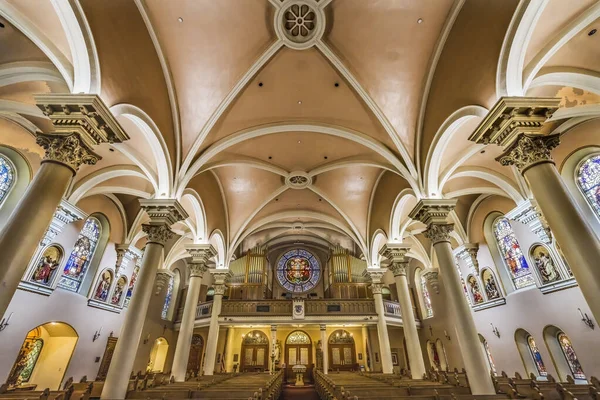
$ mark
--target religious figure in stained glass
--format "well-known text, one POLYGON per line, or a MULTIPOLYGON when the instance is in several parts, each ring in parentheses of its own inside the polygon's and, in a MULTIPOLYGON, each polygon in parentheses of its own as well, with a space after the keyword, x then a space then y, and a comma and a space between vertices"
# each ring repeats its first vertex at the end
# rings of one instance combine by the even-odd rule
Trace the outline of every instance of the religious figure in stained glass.
POLYGON ((600 153, 587 159, 580 167, 577 173, 577 182, 586 199, 596 215, 600 218, 600 153))
POLYGON ((527 339, 528 346, 534 362, 540 376, 547 376, 547 371, 544 364, 540 353, 534 339, 530 334, 527 339))
POLYGON ((425 318, 429 318, 433 317, 433 310, 430 295, 427 286, 425 277, 422 276, 420 277, 421 281, 421 288, 425 310, 425 318))
POLYGON ((570 369, 575 379, 586 379, 586 378, 581 365, 575 352, 571 342, 567 335, 562 332, 558 334, 557 338, 570 369))
POLYGON ((50 246, 43 252, 33 273, 30 280, 33 282, 48 286, 51 286, 56 270, 62 259, 62 251, 58 246, 53 245, 50 246))
POLYGON ((538 270, 543 284, 554 282, 560 280, 560 276, 559 271, 555 263, 550 254, 548 249, 541 245, 535 245, 531 250, 531 256, 534 260, 536 267, 538 270))
POLYGON ((482 341, 486 354, 490 367, 490 369, 493 374, 493 375, 497 375, 497 372, 493 358, 487 342, 484 338, 482 341))
POLYGON ((10 190, 14 183, 14 169, 11 164, 6 157, 0 155, 0 203, 5 199, 10 190))
POLYGON ((482 273, 482 277, 487 298, 490 300, 496 299, 501 297, 501 294, 497 284, 494 276, 489 269, 485 269, 482 273))
POLYGON ((468 277, 468 282, 472 296, 473 300, 475 304, 483 303, 484 299, 480 289, 477 281, 475 277, 471 275, 471 276, 468 277))
POLYGON ((467 286, 463 277, 462 274, 461 270, 459 266, 459 261, 456 257, 455 262, 456 268, 462 284, 464 293, 466 298, 469 305, 471 305, 471 299, 469 295, 469 290, 468 292, 467 286))
POLYGON ((311 252, 301 249, 287 251, 279 260, 277 264, 277 279, 281 286, 291 292, 300 293, 306 292, 314 288, 320 279, 321 270, 320 265, 316 257, 311 252))
POLYGON ((99 221, 91 217, 86 220, 83 228, 80 233, 64 269, 63 274, 59 282, 58 286, 65 289, 77 292, 82 282, 97 245, 100 235, 101 230, 99 221))
POLYGON ((102 274, 98 281, 96 288, 94 292, 94 299, 103 302, 107 301, 110 288, 113 279, 113 275, 109 270, 105 270, 102 274))
POLYGON ((162 319, 167 319, 169 310, 171 304, 174 286, 174 277, 172 276, 169 280, 167 290, 167 292, 163 306, 163 309, 161 315, 162 319))
POLYGON ((500 252, 506 263, 510 271, 516 288, 518 289, 536 284, 534 280, 526 260, 522 252, 521 248, 508 219, 504 217, 497 220, 494 226, 494 232, 500 252))
POLYGON ((124 292, 125 286, 127 282, 125 277, 121 276, 117 281, 111 299, 111 304, 115 305, 119 305, 124 292))
POLYGON ((434 365, 433 366, 435 370, 439 371, 442 369, 441 366, 441 362, 438 350, 436 344, 432 342, 429 342, 431 354, 432 361, 434 365))
POLYGON ((28 335, 20 350, 14 365, 9 375, 6 383, 10 386, 18 386, 29 381, 43 347, 43 341, 39 336, 38 330, 33 330, 28 335))
POLYGON ((131 279, 127 290, 126 297, 124 302, 124 306, 128 305, 131 299, 132 295, 139 272, 139 268, 140 267, 136 266, 133 271, 131 279))

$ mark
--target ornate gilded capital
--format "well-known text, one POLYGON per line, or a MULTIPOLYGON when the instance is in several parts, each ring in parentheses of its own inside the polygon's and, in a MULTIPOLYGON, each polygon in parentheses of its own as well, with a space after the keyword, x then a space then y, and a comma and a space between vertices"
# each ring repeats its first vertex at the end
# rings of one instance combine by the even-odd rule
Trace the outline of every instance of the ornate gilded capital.
POLYGON ((421 199, 409 214, 410 219, 421 221, 426 225, 441 223, 446 223, 448 215, 452 212, 456 205, 457 200, 453 199, 421 199))
POLYGON ((399 276, 407 276, 408 262, 394 262, 388 267, 392 272, 394 276, 394 277, 399 276))
POLYGON ((172 238, 173 234, 174 233, 170 230, 170 226, 166 224, 152 224, 142 224, 143 232, 147 234, 147 243, 155 243, 164 246, 167 241, 172 238))
POLYGON ((522 174, 529 168, 538 164, 545 163, 555 163, 551 155, 551 150, 560 144, 560 134, 544 136, 536 136, 523 134, 500 156, 495 159, 505 166, 515 165, 522 174))
POLYGON ((208 269, 205 264, 206 263, 199 263, 191 262, 193 263, 188 263, 188 267, 190 271, 190 277, 200 277, 200 279, 203 275, 208 269))
POLYGON ((383 284, 381 283, 372 283, 371 287, 373 295, 374 294, 382 294, 383 284))
POLYGON ((430 224, 424 233, 424 236, 430 240, 431 240, 434 245, 440 242, 450 242, 450 234, 454 228, 454 224, 430 224))
POLYGON ((67 135, 58 135, 38 133, 35 142, 45 150, 45 154, 42 162, 54 162, 62 164, 71 169, 74 175, 82 164, 94 165, 102 158, 83 143, 79 135, 74 133, 67 135))
POLYGON ((439 272, 436 270, 432 269, 428 269, 424 271, 422 275, 434 290, 436 294, 440 294, 439 279, 439 272))

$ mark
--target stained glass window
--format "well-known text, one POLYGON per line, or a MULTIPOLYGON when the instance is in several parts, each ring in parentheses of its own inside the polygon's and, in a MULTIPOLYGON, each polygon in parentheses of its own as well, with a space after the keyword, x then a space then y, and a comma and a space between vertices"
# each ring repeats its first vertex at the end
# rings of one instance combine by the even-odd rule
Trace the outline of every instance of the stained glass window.
POLYGON ((468 278, 468 282, 473 300, 475 304, 483 303, 484 299, 480 289, 479 284, 474 276, 470 275, 468 278))
POLYGON ((58 267, 63 257, 62 251, 57 245, 52 245, 45 249, 39 259, 36 267, 31 276, 30 281, 47 286, 51 286, 58 267))
POLYGON ((167 290, 167 293, 165 299, 161 316, 163 320, 168 318, 168 314, 172 299, 174 286, 174 282, 175 280, 173 276, 169 279, 167 290))
POLYGON ((12 165, 8 159, 0 154, 0 203, 4 200, 14 183, 14 169, 12 165))
POLYGON ((459 275, 465 296, 469 305, 471 305, 471 299, 468 292, 467 286, 463 277, 462 274, 461 270, 459 266, 459 261, 457 257, 455 260, 455 264, 457 269, 458 275, 459 275))
POLYGON ((66 264, 58 285, 59 287, 76 292, 78 291, 89 266, 100 237, 101 229, 99 221, 97 219, 90 217, 86 221, 75 243, 74 247, 66 264))
POLYGON ((136 266, 133 271, 131 279, 127 290, 126 297, 124 303, 124 307, 128 305, 131 299, 132 295, 139 272, 139 268, 140 267, 136 266))
POLYGON ((18 385, 29 381, 43 347, 43 340, 39 337, 39 333, 31 334, 37 330, 33 330, 28 335, 20 350, 14 365, 7 379, 7 384, 10 386, 18 385))
POLYGON ((535 341, 530 334, 527 338, 527 343, 532 357, 537 369, 539 376, 547 376, 547 371, 544 364, 540 353, 535 342, 535 341))
POLYGON ((425 277, 421 275, 420 280, 421 278, 421 288, 425 310, 425 318, 429 318, 433 317, 433 310, 430 295, 427 286, 425 277))
POLYGON ((301 331, 293 331, 288 337, 286 341, 286 344, 309 344, 311 343, 310 339, 307 334, 301 331))
POLYGON ((494 226, 494 232, 500 252, 508 267, 512 276, 514 284, 517 289, 523 288, 535 284, 534 280, 526 260, 523 254, 519 243, 507 218, 502 217, 497 220, 494 226))
POLYGON ((321 271, 320 265, 316 257, 311 252, 301 249, 287 251, 279 260, 277 264, 277 277, 278 281, 282 287, 291 292, 300 293, 306 292, 314 288, 320 279, 321 271))
POLYGON ((600 153, 589 158, 582 164, 577 173, 577 182, 586 199, 596 215, 600 218, 600 153))
POLYGON ((125 277, 121 276, 117 281, 116 285, 111 298, 111 304, 119 306, 118 305, 120 304, 125 288, 127 281, 125 277))
POLYGON ((488 344, 486 340, 482 338, 482 342, 490 367, 490 369, 493 375, 497 375, 497 373, 494 361, 490 350, 488 344))
POLYGON ((586 378, 581 365, 575 352, 571 342, 567 335, 562 332, 557 335, 557 337, 564 355, 566 359, 570 369, 575 379, 586 379, 586 378))
POLYGON ((29 352, 26 357, 26 366, 22 371, 20 375, 22 382, 28 382, 32 374, 34 368, 41 352, 43 347, 43 339, 35 339, 31 342, 31 346, 29 352))
POLYGON ((551 255, 549 250, 545 247, 541 245, 535 245, 530 251, 531 259, 532 257, 536 267, 538 269, 540 278, 543 284, 548 284, 560 280, 561 278, 558 267, 554 259, 551 255))
POLYGON ((93 296, 95 300, 106 302, 108 298, 110 288, 112 283, 113 277, 112 272, 108 270, 104 270, 98 280, 93 296))

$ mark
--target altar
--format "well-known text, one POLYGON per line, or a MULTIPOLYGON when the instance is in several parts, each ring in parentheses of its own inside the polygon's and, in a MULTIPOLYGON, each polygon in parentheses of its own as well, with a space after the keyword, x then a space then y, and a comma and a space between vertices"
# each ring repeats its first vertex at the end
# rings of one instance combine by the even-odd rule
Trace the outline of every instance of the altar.
POLYGON ((292 367, 292 371, 296 374, 296 379, 295 386, 304 386, 304 373, 305 373, 307 369, 305 365, 297 364, 292 367))

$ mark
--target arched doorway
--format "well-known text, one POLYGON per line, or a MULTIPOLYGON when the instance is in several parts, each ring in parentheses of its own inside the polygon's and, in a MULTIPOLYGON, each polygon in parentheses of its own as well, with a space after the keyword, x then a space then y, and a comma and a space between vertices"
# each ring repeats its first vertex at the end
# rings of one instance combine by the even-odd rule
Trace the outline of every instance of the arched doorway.
POLYGON ((356 360, 355 342, 352 334, 344 330, 335 330, 330 336, 328 340, 329 364, 329 368, 333 370, 344 370, 348 371, 357 370, 358 366, 356 360))
POLYGON ((147 366, 147 371, 149 372, 158 373, 163 372, 165 364, 169 346, 168 341, 163 337, 158 337, 155 341, 151 350, 149 362, 147 366))
POLYGON ((292 370, 293 365, 305 365, 307 369, 304 375, 305 382, 312 380, 313 361, 312 360, 312 342, 308 334, 300 330, 291 332, 286 339, 285 348, 286 380, 295 381, 295 375, 292 370))
POLYGON ((242 353, 241 366, 240 370, 243 372, 250 371, 265 371, 268 367, 268 359, 269 341, 265 333, 257 330, 254 330, 242 336, 242 353))
POLYGON ((59 322, 51 322, 39 326, 30 331, 25 338, 6 383, 11 387, 31 387, 41 391, 47 388, 51 390, 58 390, 63 379, 78 339, 77 333, 70 325, 59 322))
POLYGON ((187 372, 195 376, 198 376, 200 372, 204 346, 204 342, 202 336, 198 334, 193 334, 192 339, 189 355, 188 359, 187 372))

